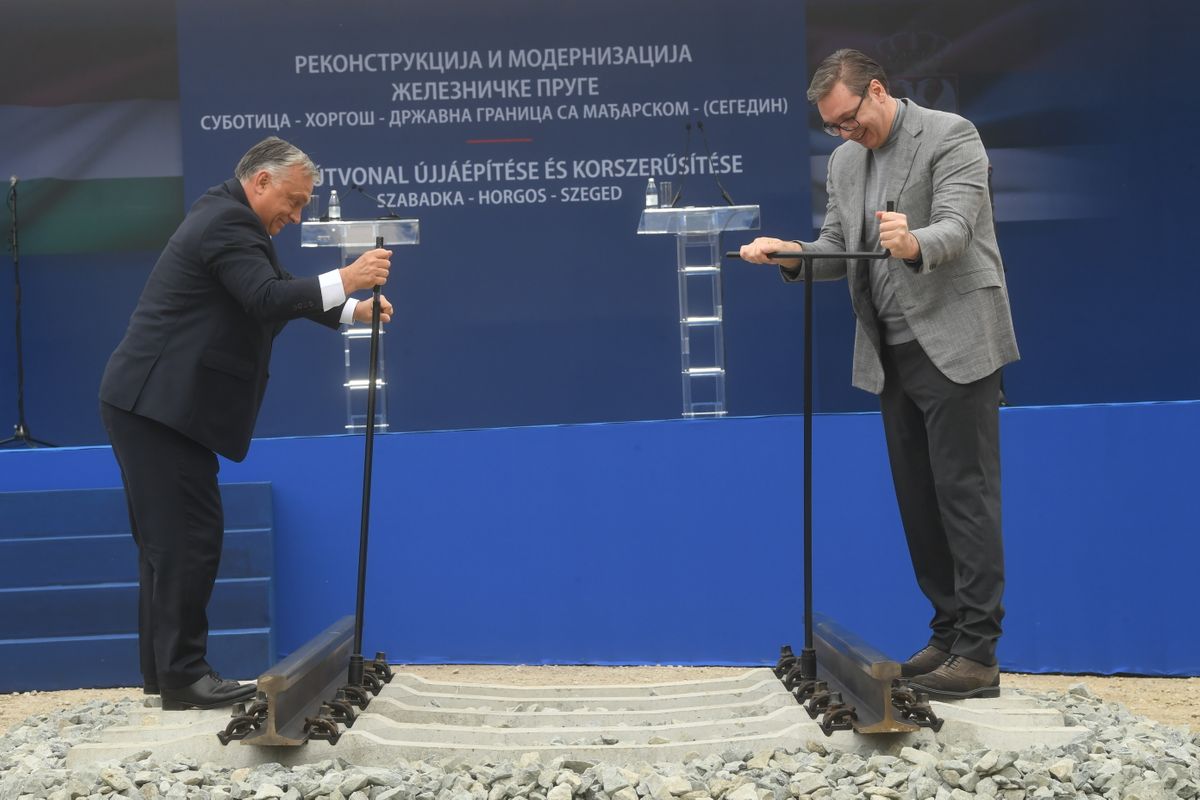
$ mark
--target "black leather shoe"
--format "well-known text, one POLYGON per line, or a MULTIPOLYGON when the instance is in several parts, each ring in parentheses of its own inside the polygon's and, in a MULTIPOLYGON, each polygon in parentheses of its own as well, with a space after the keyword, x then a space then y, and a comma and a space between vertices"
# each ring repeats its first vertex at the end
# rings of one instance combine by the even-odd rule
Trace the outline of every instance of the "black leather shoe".
POLYGON ((961 699, 975 697, 998 697, 1000 693, 998 664, 989 666, 961 656, 953 655, 944 663, 929 673, 914 677, 909 682, 911 689, 928 693, 933 699, 961 699))
POLYGON ((928 645, 901 663, 901 677, 908 678, 926 674, 933 671, 951 657, 950 653, 937 648, 932 645, 928 645))
POLYGON ((160 691, 157 683, 150 683, 148 682, 143 684, 143 695, 159 695, 160 691))
POLYGON ((161 689, 162 708, 168 711, 192 709, 211 709, 227 706, 250 699, 256 692, 256 684, 244 684, 231 680, 222 680, 216 672, 211 672, 187 687, 176 689, 161 689))

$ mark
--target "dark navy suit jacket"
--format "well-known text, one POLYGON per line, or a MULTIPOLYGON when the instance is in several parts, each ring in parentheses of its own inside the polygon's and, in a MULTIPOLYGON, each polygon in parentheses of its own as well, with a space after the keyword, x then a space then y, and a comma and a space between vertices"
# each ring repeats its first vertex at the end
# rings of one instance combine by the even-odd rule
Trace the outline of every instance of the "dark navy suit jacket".
POLYGON ((336 329, 342 306, 323 312, 319 278, 294 278, 279 266, 270 236, 250 206, 240 182, 232 179, 210 189, 197 201, 169 241, 151 273, 122 340, 110 358, 100 384, 100 400, 119 408, 159 422, 236 462, 245 457, 266 386, 273 339, 289 320, 305 316, 336 329))

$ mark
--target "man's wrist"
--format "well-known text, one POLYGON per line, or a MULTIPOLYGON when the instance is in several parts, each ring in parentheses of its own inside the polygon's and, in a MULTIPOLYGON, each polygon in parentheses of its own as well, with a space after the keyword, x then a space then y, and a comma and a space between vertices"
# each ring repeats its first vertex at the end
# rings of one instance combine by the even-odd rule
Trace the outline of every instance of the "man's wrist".
MULTIPOLYGON (((779 261, 780 268, 791 275, 797 275, 801 272, 803 264, 801 259, 788 259, 779 261)), ((803 243, 799 240, 790 240, 790 243, 796 245, 795 251, 803 251, 803 243)))
POLYGON ((923 259, 919 241, 910 231, 908 236, 912 244, 915 253, 912 257, 903 259, 905 263, 911 267, 919 267, 923 265, 923 259))

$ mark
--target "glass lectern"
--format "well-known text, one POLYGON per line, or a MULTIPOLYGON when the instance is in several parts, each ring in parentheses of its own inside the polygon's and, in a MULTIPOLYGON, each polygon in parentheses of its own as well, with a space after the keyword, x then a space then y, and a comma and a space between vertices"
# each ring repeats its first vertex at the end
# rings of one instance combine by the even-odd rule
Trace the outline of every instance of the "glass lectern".
MULTIPOLYGON (((368 250, 373 249, 378 237, 382 236, 386 247, 419 244, 419 221, 415 219, 304 221, 301 225, 301 247, 339 247, 343 266, 368 250)), ((367 390, 369 386, 369 362, 371 326, 350 325, 343 332, 347 421, 344 429, 351 433, 365 432, 367 420, 367 390)), ((383 354, 383 337, 387 329, 380 328, 379 361, 376 380, 376 430, 387 430, 386 377, 383 354)))
POLYGON ((725 415, 725 358, 722 327, 723 323, 720 234, 728 230, 751 230, 760 228, 760 211, 757 205, 713 207, 647 208, 643 211, 637 230, 638 234, 672 234, 676 236, 683 417, 712 417, 725 415))

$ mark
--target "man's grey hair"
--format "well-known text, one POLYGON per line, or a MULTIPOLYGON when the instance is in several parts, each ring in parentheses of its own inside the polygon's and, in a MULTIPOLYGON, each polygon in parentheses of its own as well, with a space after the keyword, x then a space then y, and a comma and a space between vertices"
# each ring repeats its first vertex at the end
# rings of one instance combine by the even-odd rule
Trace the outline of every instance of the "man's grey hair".
POLYGON ((852 95, 864 95, 872 79, 880 81, 885 91, 889 90, 887 77, 882 67, 875 61, 860 51, 846 48, 838 50, 824 59, 815 71, 806 95, 809 102, 815 103, 827 96, 838 82, 843 83, 852 95))
POLYGON ((234 177, 243 183, 265 168, 275 179, 281 177, 284 171, 296 166, 300 166, 311 180, 316 181, 319 176, 319 168, 302 150, 278 137, 271 136, 254 145, 244 154, 234 171, 234 177))

